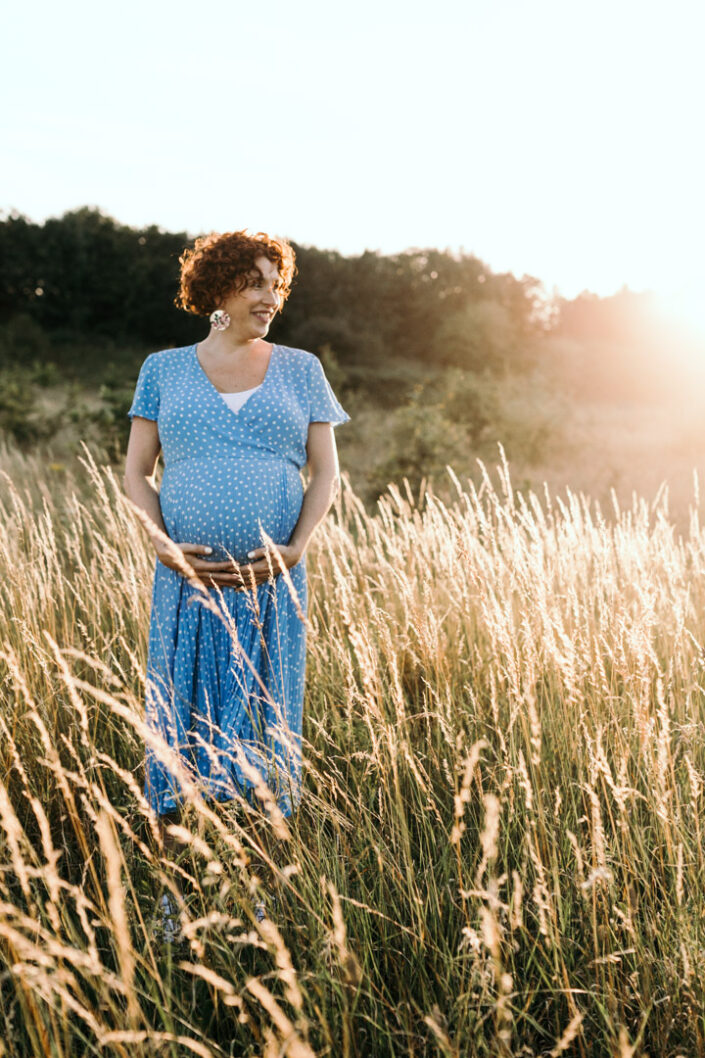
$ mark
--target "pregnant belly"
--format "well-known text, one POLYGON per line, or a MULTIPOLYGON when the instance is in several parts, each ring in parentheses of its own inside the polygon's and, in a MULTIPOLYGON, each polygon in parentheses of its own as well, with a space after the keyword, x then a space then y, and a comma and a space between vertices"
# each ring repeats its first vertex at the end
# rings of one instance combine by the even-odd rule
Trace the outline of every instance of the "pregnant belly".
POLYGON ((274 458, 261 459, 219 458, 184 461, 165 467, 160 488, 160 506, 168 535, 175 541, 210 545, 213 549, 212 560, 225 560, 229 552, 238 562, 247 562, 247 552, 264 544, 262 529, 277 544, 288 543, 299 516, 303 495, 303 485, 298 469, 287 461, 274 458))

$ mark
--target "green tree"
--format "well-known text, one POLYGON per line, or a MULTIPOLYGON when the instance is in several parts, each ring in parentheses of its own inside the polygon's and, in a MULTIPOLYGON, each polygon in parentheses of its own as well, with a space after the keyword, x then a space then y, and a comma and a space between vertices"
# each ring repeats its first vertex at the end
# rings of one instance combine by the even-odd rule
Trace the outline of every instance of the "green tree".
POLYGON ((508 310, 502 305, 494 301, 479 301, 471 303, 448 317, 438 328, 433 343, 433 360, 439 364, 452 365, 479 372, 485 369, 495 370, 505 367, 515 361, 521 345, 517 327, 508 310))

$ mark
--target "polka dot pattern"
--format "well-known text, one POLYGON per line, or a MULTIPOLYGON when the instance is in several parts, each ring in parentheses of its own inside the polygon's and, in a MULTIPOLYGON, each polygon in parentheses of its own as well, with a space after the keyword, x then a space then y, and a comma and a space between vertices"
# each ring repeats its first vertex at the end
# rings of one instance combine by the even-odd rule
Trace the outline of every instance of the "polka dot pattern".
MULTIPOLYGON (((264 775, 284 815, 290 815, 300 801, 302 716, 306 658, 305 629, 289 587, 281 575, 251 591, 224 587, 208 592, 220 611, 216 615, 200 603, 200 593, 180 575, 155 559, 146 674, 146 717, 149 728, 166 740, 189 775, 200 778, 213 798, 226 801, 237 792, 251 800, 253 784, 242 766, 242 758, 264 775)), ((210 559, 247 561, 247 552, 263 544, 262 530, 278 544, 288 543, 299 516, 304 492, 301 471, 307 462, 306 447, 309 422, 321 421, 339 425, 350 419, 334 395, 318 357, 304 350, 274 344, 265 380, 236 413, 226 404, 201 367, 194 345, 150 353, 141 366, 129 415, 152 419, 158 424, 164 466, 159 502, 167 533, 174 541, 208 544, 214 548, 210 559)), ((158 748, 147 743, 144 794, 159 815, 178 807, 183 796, 179 780, 158 748)), ((288 571, 302 611, 307 609, 306 556, 288 571)))

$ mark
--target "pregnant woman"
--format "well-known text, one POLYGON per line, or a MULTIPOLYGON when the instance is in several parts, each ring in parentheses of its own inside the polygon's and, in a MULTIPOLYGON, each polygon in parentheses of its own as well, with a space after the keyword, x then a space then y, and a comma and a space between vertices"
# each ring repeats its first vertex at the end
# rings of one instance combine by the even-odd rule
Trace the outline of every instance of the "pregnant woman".
MULTIPOLYGON (((156 552, 148 646, 146 690, 146 721, 177 753, 180 764, 219 802, 240 794, 251 800, 254 767, 268 783, 284 816, 291 815, 300 800, 302 715, 305 669, 306 547, 330 507, 338 484, 338 462, 332 427, 350 419, 335 397, 317 357, 305 350, 266 342, 264 335, 288 296, 295 269, 293 248, 283 239, 242 231, 204 236, 182 254, 178 307, 211 319, 210 334, 197 344, 151 352, 142 364, 130 410, 131 425, 124 476, 125 493, 148 517, 156 552), (165 464, 159 491, 154 484, 160 449, 165 464), (198 579, 188 576, 181 557, 194 569, 198 579), (309 468, 306 489, 300 473, 309 468)), ((164 756, 147 744, 144 792, 163 825, 183 802, 183 790, 164 756)))

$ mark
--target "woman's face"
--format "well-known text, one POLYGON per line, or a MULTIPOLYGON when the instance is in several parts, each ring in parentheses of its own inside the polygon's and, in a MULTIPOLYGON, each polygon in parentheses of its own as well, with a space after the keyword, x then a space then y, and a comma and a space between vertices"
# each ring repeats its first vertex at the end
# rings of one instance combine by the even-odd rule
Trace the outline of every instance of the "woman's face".
POLYGON ((246 338, 263 337, 268 331, 271 321, 281 305, 280 281, 278 267, 263 254, 255 259, 255 265, 248 275, 248 285, 242 290, 227 296, 221 306, 229 314, 232 326, 246 338))

